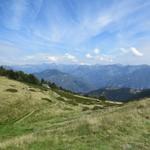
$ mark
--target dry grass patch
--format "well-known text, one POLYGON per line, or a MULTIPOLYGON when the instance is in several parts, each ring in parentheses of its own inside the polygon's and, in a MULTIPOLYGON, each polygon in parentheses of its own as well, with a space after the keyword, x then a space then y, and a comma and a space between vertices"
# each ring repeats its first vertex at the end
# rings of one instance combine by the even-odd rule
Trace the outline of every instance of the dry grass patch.
POLYGON ((7 148, 12 146, 15 147, 13 146, 18 147, 22 147, 26 144, 29 144, 36 140, 36 136, 35 136, 32 134, 26 134, 28 135, 18 136, 20 137, 15 137, 11 139, 9 139, 0 143, 0 149, 7 149, 7 148))

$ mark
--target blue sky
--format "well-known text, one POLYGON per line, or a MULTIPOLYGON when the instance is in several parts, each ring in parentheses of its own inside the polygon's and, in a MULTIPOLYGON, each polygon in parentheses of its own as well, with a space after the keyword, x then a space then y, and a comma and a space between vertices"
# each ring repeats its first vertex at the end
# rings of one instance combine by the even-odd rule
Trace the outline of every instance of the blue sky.
POLYGON ((112 64, 116 63, 125 64, 150 64, 150 1, 148 0, 0 0, 0 64, 26 64, 49 63, 66 63, 89 64, 112 64))

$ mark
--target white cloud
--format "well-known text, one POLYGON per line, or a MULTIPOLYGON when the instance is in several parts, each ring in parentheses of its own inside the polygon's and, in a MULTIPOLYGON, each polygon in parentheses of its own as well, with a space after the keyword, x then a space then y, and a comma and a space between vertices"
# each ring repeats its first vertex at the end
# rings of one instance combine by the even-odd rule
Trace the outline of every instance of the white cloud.
POLYGON ((143 56, 143 52, 142 54, 140 51, 133 47, 130 48, 130 49, 133 54, 133 55, 138 56, 143 56))
POLYGON ((98 61, 108 62, 110 62, 108 63, 113 62, 113 60, 111 56, 105 55, 99 55, 97 56, 96 57, 97 62, 98 61))
POLYGON ((90 59, 91 63, 109 63, 113 62, 113 60, 111 56, 109 55, 102 54, 100 53, 100 49, 96 48, 92 51, 94 52, 92 56, 90 53, 88 53, 84 56, 88 59, 90 59))
POLYGON ((120 48, 120 49, 123 55, 124 54, 130 54, 128 53, 132 54, 131 53, 135 56, 141 57, 142 55, 143 57, 143 53, 142 53, 134 47, 129 47, 131 48, 120 48))
POLYGON ((88 52, 85 56, 87 57, 85 58, 91 59, 93 56, 90 54, 88 52))
POLYGON ((58 60, 58 58, 54 56, 49 56, 47 57, 49 61, 53 62, 57 62, 58 60))
POLYGON ((59 56, 61 55, 55 56, 57 55, 51 55, 47 53, 38 53, 34 55, 31 55, 24 57, 23 61, 27 63, 31 62, 34 63, 44 62, 45 63, 50 63, 54 62, 57 63, 55 62, 60 63, 79 63, 78 59, 76 58, 77 57, 68 53, 64 53, 66 54, 59 56))
POLYGON ((101 51, 97 48, 95 48, 94 51, 95 54, 99 54, 100 52, 101 51))
POLYGON ((69 60, 73 62, 78 62, 77 58, 75 56, 68 53, 66 53, 63 58, 66 60, 66 59, 69 60))
POLYGON ((24 62, 35 62, 33 63, 42 62, 56 62, 57 61, 57 57, 49 55, 50 54, 42 53, 37 53, 37 54, 25 56, 23 59, 24 62))

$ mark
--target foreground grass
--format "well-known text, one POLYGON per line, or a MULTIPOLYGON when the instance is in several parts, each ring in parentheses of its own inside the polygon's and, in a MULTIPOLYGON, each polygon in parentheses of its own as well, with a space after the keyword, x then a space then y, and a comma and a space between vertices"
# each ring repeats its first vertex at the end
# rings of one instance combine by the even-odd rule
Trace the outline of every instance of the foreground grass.
POLYGON ((4 78, 0 77, 0 149, 9 150, 122 150, 126 149, 133 150, 150 150, 150 99, 132 102, 124 105, 113 104, 105 103, 95 99, 86 98, 81 96, 73 95, 69 93, 57 90, 54 91, 50 90, 47 91, 42 89, 4 78))

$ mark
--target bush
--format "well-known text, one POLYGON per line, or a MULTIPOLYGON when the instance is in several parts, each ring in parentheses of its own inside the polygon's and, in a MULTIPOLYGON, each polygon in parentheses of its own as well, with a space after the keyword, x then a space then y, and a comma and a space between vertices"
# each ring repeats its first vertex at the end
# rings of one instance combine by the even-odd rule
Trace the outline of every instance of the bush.
POLYGON ((36 90, 31 88, 30 90, 29 88, 29 91, 34 92, 36 92, 36 90))
POLYGON ((14 93, 18 92, 18 90, 14 89, 7 89, 6 91, 14 93))
POLYGON ((42 98, 42 100, 45 100, 49 102, 53 102, 48 98, 42 98))
POLYGON ((99 99, 103 102, 105 102, 107 100, 106 97, 102 95, 102 96, 99 97, 99 99))
POLYGON ((82 111, 86 111, 89 110, 89 107, 84 107, 83 106, 82 111))

